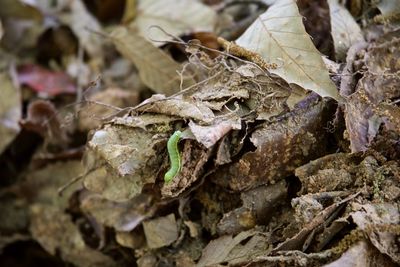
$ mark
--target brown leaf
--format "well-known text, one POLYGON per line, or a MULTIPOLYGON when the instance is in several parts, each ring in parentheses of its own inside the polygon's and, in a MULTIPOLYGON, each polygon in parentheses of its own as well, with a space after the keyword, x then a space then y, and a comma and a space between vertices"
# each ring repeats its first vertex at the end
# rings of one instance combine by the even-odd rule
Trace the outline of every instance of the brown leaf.
POLYGON ((174 214, 170 214, 166 216, 158 218, 143 222, 144 231, 149 248, 153 249, 162 247, 167 246, 174 242, 178 237, 178 231, 176 222, 174 214))

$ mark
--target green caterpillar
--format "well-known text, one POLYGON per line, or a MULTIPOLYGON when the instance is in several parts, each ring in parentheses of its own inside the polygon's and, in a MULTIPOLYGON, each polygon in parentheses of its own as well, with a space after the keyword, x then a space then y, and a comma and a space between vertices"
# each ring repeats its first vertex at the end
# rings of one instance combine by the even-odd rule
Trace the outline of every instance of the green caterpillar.
POLYGON ((169 155, 170 160, 171 162, 171 166, 169 170, 165 174, 164 179, 166 183, 170 182, 177 174, 180 170, 181 166, 181 162, 180 155, 178 148, 178 143, 180 139, 182 136, 182 132, 178 130, 172 134, 167 143, 167 148, 169 155))

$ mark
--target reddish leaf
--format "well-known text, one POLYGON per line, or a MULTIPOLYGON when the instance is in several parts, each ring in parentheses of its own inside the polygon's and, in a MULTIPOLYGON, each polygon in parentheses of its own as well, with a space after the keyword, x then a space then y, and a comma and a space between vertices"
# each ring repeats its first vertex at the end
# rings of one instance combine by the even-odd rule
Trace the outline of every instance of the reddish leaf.
POLYGON ((65 93, 76 93, 76 87, 74 82, 68 75, 63 72, 54 72, 38 66, 31 64, 27 64, 19 67, 18 70, 18 80, 20 84, 25 85, 29 87, 36 92, 48 96, 54 96, 65 93))

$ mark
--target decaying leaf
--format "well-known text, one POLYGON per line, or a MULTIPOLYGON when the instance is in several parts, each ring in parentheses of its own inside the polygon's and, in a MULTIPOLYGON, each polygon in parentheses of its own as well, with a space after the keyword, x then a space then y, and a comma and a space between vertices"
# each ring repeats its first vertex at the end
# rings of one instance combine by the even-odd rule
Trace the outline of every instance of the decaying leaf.
POLYGON ((328 96, 338 100, 339 96, 336 87, 330 79, 327 71, 320 54, 313 44, 305 30, 302 22, 302 18, 298 11, 295 1, 291 0, 285 0, 283 1, 278 1, 273 5, 264 13, 258 17, 256 21, 249 27, 243 35, 236 40, 237 44, 261 55, 267 62, 277 64, 278 68, 269 70, 270 72, 278 75, 284 79, 289 83, 294 83, 306 89, 311 90, 324 97, 328 96))
POLYGON ((357 84, 355 92, 349 96, 346 106, 346 124, 352 152, 365 151, 374 139, 378 132, 382 123, 386 129, 400 133, 400 123, 399 119, 400 109, 395 103, 400 95, 399 85, 400 79, 397 74, 400 69, 397 59, 400 55, 397 48, 400 42, 398 38, 399 32, 391 32, 384 36, 377 43, 372 43, 366 47, 362 63, 367 70, 357 84))
POLYGON ((399 209, 397 204, 384 203, 382 204, 366 204, 359 207, 360 210, 355 212, 351 215, 354 221, 362 230, 366 232, 371 242, 380 252, 389 256, 392 260, 398 264, 400 263, 399 247, 397 239, 400 232, 399 221, 400 223, 400 218, 399 209))
POLYGON ((113 42, 122 55, 130 60, 135 64, 139 71, 140 78, 142 79, 143 83, 158 93, 162 93, 168 95, 178 92, 181 89, 194 83, 193 79, 185 73, 181 75, 177 74, 182 70, 182 66, 176 62, 164 52, 153 45, 135 31, 123 27, 119 27, 112 32, 110 36, 113 42))
POLYGON ((266 184, 275 182, 289 175, 301 164, 323 152, 324 148, 324 137, 327 133, 321 124, 325 122, 324 116, 330 116, 329 105, 323 102, 315 103, 311 97, 299 104, 297 108, 292 112, 284 115, 279 119, 270 123, 266 123, 261 127, 253 132, 250 140, 255 145, 256 149, 254 152, 247 152, 236 162, 227 166, 224 166, 217 171, 214 178, 215 182, 225 185, 234 190, 240 190, 252 188, 262 184, 266 184))
MULTIPOLYGON (((167 137, 160 132, 156 136, 153 131, 148 131, 121 123, 114 125, 107 125, 102 129, 95 132, 92 138, 89 142, 89 148, 86 159, 87 172, 85 176, 84 185, 90 190, 101 194, 107 199, 119 201, 127 200, 140 193, 142 188, 145 183, 153 183, 163 158, 157 156, 158 147, 166 142, 167 137)), ((169 129, 168 124, 163 126, 167 132, 169 129)))
POLYGON ((9 144, 16 136, 19 133, 20 129, 18 122, 21 118, 22 109, 21 104, 20 93, 18 88, 14 87, 9 76, 5 73, 0 73, 0 84, 1 88, 0 93, 0 151, 1 154, 9 144))
POLYGON ((360 28, 348 10, 342 5, 338 3, 338 0, 329 0, 328 2, 330 11, 331 25, 332 30, 331 30, 334 43, 336 59, 339 60, 345 60, 347 50, 351 46, 356 42, 363 41, 362 33, 360 28))
POLYGON ((197 31, 212 31, 216 23, 217 15, 214 10, 198 1, 192 0, 138 0, 137 17, 131 26, 137 27, 142 36, 161 42, 152 42, 158 46, 171 39, 171 37, 167 36, 162 32, 158 30, 150 30, 151 26, 157 26, 161 28, 166 32, 174 36, 177 36, 197 31))

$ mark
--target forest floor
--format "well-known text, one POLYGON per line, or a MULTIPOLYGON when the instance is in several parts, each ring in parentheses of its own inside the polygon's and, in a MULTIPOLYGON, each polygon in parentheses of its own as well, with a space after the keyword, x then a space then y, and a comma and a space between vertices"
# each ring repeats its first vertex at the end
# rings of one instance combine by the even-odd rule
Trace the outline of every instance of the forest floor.
POLYGON ((53 266, 102 267, 121 266, 330 266, 399 266, 400 257, 400 0, 350 0, 346 1, 274 0, 245 1, 225 0, 64 0, 54 1, 0 0, 0 266, 53 266))

